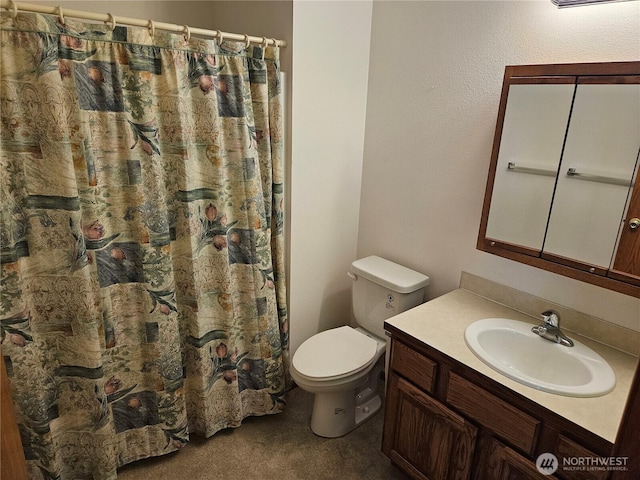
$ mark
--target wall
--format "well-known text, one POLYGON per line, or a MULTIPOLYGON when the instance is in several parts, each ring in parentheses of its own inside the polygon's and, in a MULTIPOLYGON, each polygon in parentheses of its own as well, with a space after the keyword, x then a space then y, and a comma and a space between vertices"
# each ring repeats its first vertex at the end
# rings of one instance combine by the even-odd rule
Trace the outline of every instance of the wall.
POLYGON ((113 15, 133 18, 148 19, 170 23, 185 24, 196 27, 221 29, 211 24, 213 17, 213 8, 209 2, 187 0, 183 1, 135 0, 95 0, 91 1, 81 0, 34 0, 27 3, 54 6, 60 5, 65 9, 71 9, 101 13, 112 13, 113 15))
MULTIPOLYGON (((291 47, 293 24, 292 25, 293 5, 293 0, 277 0, 273 1, 255 0, 251 1, 247 0, 240 1, 234 0, 211 0, 206 2, 210 13, 209 21, 213 26, 209 27, 229 32, 262 36, 284 40, 289 44, 280 50, 281 70, 284 72, 291 72, 292 47, 291 47)), ((206 3, 202 1, 194 3, 206 3)))
POLYGON ((291 266, 290 283, 291 348, 293 353, 302 341, 319 331, 349 323, 351 315, 350 279, 345 275, 356 256, 367 87, 372 1, 344 2, 294 1, 293 24, 293 42, 291 208, 291 266))
POLYGON ((505 65, 524 64, 640 60, 640 2, 626 2, 558 10, 547 0, 534 1, 416 2, 374 1, 364 161, 357 256, 378 254, 428 274, 432 281, 427 294, 431 299, 457 288, 462 270, 493 280, 636 330, 640 330, 640 300, 569 279, 478 251, 475 247, 505 65))

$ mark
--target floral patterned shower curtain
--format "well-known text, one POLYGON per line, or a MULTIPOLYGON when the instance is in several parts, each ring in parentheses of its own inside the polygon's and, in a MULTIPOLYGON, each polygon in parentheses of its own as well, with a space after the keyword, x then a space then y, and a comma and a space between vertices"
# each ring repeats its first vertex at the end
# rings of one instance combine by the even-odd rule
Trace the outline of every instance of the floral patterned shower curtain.
POLYGON ((199 39, 141 29, 81 23, 46 15, 1 16, 1 85, 0 228, 2 357, 9 371, 20 430, 32 479, 115 479, 117 467, 138 459, 167 453, 183 447, 192 432, 208 437, 221 429, 239 426, 244 417, 281 412, 288 386, 288 324, 285 297, 283 234, 283 129, 278 48, 199 39))

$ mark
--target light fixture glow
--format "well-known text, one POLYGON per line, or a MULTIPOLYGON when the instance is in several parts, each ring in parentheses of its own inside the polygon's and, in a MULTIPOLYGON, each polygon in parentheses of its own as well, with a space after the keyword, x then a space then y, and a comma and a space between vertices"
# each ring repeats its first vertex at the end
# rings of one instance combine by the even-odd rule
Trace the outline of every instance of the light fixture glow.
POLYGON ((573 7, 578 6, 595 5, 593 4, 611 3, 625 1, 635 1, 633 0, 551 0, 551 2, 559 8, 573 7))

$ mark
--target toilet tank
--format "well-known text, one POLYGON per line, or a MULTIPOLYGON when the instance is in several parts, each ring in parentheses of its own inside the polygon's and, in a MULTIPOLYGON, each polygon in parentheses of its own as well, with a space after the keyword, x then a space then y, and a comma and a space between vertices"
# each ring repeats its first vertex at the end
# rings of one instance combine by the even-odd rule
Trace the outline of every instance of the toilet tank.
POLYGON ((381 338, 385 337, 383 325, 385 320, 424 302, 424 291, 430 280, 428 276, 377 256, 369 256, 353 262, 351 266, 353 312, 357 323, 366 330, 381 338))

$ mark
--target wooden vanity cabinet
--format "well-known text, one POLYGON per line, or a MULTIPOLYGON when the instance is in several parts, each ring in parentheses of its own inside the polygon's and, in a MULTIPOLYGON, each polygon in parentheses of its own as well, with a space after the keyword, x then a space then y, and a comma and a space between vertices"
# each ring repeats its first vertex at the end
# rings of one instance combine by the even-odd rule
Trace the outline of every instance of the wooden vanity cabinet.
POLYGON ((614 447, 611 443, 543 407, 391 326, 387 326, 391 332, 391 350, 388 376, 382 451, 402 470, 413 478, 423 480, 542 480, 546 479, 581 480, 605 480, 609 474, 605 471, 579 471, 563 472, 561 467, 551 476, 539 472, 534 462, 541 453, 554 453, 562 466, 562 457, 609 457, 614 447))

